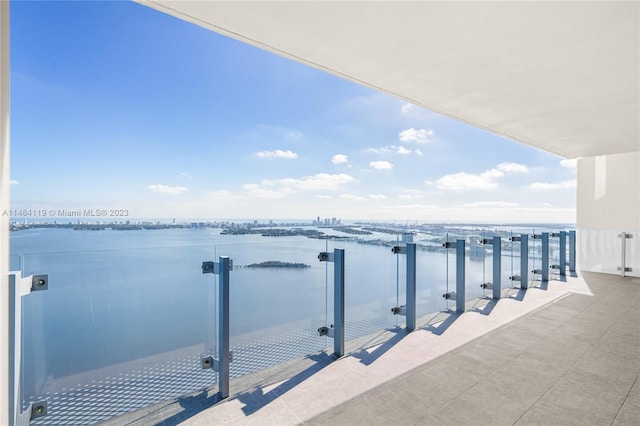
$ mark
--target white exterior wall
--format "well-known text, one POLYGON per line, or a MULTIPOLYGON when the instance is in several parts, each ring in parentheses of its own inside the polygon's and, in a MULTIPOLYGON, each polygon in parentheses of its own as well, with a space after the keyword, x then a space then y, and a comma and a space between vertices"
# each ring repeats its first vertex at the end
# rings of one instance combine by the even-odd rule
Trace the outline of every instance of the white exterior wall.
POLYGON ((626 266, 633 269, 625 275, 640 276, 640 151, 629 153, 582 158, 578 160, 577 204, 578 256, 579 267, 583 270, 619 274, 618 267, 622 266, 623 258, 626 266), (622 248, 623 241, 619 236, 621 232, 632 233, 632 239, 626 239, 622 248))
POLYGON ((9 425, 9 354, 13 347, 9 342, 9 247, 9 217, 1 213, 9 209, 9 188, 10 184, 9 163, 10 159, 9 152, 9 121, 10 117, 9 102, 9 1, 0 1, 0 340, 0 425, 9 425))

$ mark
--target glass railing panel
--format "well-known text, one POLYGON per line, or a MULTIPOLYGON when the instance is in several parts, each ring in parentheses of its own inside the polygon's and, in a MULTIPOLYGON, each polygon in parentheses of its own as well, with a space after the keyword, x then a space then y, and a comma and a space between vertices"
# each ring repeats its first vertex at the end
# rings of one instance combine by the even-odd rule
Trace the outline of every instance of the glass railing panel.
POLYGON ((487 250, 480 242, 485 236, 485 232, 480 231, 471 232, 467 235, 465 245, 466 251, 465 262, 466 290, 465 295, 467 301, 476 300, 485 296, 486 292, 481 286, 486 280, 491 268, 491 264, 487 264, 487 250))
POLYGON ((624 262, 626 267, 632 269, 625 271, 625 275, 632 276, 640 276, 640 232, 636 231, 585 229, 578 229, 578 245, 577 249, 579 264, 578 266, 581 270, 614 274, 621 274, 620 266, 622 266, 623 258, 622 244, 624 244, 624 262), (625 238, 623 243, 622 236, 623 232, 632 238, 625 238))
POLYGON ((216 322, 214 282, 210 277, 202 274, 201 261, 214 256, 211 247, 196 246, 115 250, 40 253, 23 254, 24 275, 48 274, 49 281, 48 290, 23 296, 21 389, 23 410, 31 403, 46 401, 48 414, 32 424, 91 424, 162 401, 216 385, 216 374, 211 370, 202 370, 200 360, 203 356, 215 355, 214 331, 216 322))
MULTIPOLYGON (((345 250, 345 342, 400 325, 405 323, 405 317, 392 315, 391 309, 406 302, 406 255, 394 255, 391 250, 394 245, 399 244, 394 234, 376 241, 342 241, 328 240, 327 251, 332 252, 336 248, 341 248, 345 250)), ((333 265, 328 265, 328 291, 329 295, 328 320, 332 323, 333 313, 333 265)))
POLYGON ((507 290, 507 294, 512 294, 508 291, 511 289, 520 287, 520 282, 511 280, 512 277, 520 273, 520 241, 511 241, 510 238, 519 234, 509 229, 502 241, 502 278, 503 288, 507 290))
POLYGON ((628 276, 640 277, 640 232, 635 232, 631 231, 626 233, 631 236, 631 238, 627 238, 625 242, 626 245, 625 250, 625 265, 632 269, 624 273, 628 276))
MULTIPOLYGON (((442 245, 446 240, 444 232, 439 228, 426 232, 422 232, 416 235, 415 240, 417 245, 416 286, 416 310, 418 318, 445 310, 447 307, 447 301, 441 296, 446 292, 447 282, 447 255, 451 256, 442 245)), ((450 278, 456 279, 453 275, 450 278)))
POLYGON ((230 348, 233 353, 233 361, 230 366, 230 377, 235 378, 326 349, 329 343, 326 337, 320 337, 317 329, 325 324, 326 304, 325 265, 318 260, 318 240, 299 236, 287 237, 266 237, 258 241, 220 244, 216 246, 217 252, 233 258, 234 269, 230 275, 230 348))

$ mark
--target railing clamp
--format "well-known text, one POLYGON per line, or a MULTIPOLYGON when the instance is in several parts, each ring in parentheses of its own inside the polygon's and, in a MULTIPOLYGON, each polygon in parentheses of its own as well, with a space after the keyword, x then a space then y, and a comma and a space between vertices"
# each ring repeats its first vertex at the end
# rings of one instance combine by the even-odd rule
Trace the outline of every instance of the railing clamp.
MULTIPOLYGON (((212 356, 206 356, 208 357, 203 357, 201 360, 201 365, 202 369, 212 369, 217 372, 221 371, 220 370, 220 361, 212 356)), ((230 364, 232 361, 233 363, 233 352, 229 352, 229 356, 228 356, 230 364)))
POLYGON ((334 253, 332 252, 321 252, 318 254, 318 258, 320 262, 334 262, 334 253))
POLYGON ((407 247, 405 246, 393 246, 391 250, 393 254, 407 254, 407 247))
POLYGON ((443 298, 447 300, 456 300, 456 292, 450 292, 442 295, 443 298))
POLYGON ((319 336, 325 336, 333 338, 335 329, 333 323, 329 326, 331 327, 323 326, 319 328, 318 329, 319 336))
POLYGON ((397 315, 406 316, 406 305, 402 305, 402 306, 390 308, 393 315, 397 315))
MULTIPOLYGON (((219 274, 221 273, 220 266, 220 262, 206 261, 202 263, 202 270, 203 274, 211 273, 215 274, 219 274)), ((229 270, 232 271, 233 269, 233 259, 229 259, 229 270)))

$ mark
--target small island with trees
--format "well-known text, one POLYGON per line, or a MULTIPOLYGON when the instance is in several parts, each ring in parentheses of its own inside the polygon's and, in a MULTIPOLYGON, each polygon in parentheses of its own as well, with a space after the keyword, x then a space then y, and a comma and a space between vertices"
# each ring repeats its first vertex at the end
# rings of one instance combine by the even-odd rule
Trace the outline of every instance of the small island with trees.
POLYGON ((312 266, 304 263, 297 263, 277 261, 266 261, 264 262, 251 264, 244 267, 251 268, 308 268, 312 266))

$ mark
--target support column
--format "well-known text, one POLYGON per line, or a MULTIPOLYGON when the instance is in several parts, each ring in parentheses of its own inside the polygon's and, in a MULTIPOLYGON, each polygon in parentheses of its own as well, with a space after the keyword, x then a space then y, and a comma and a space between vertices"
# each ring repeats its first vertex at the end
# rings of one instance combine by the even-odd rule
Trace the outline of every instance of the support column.
MULTIPOLYGON (((11 418, 10 371, 10 355, 14 349, 10 334, 10 316, 9 263, 9 216, 0 214, 0 424, 7 425, 12 423, 11 418)), ((10 163, 10 117, 9 34, 9 21, 10 1, 0 1, 0 212, 9 211, 10 207, 9 201, 10 175, 9 169, 10 163)))

